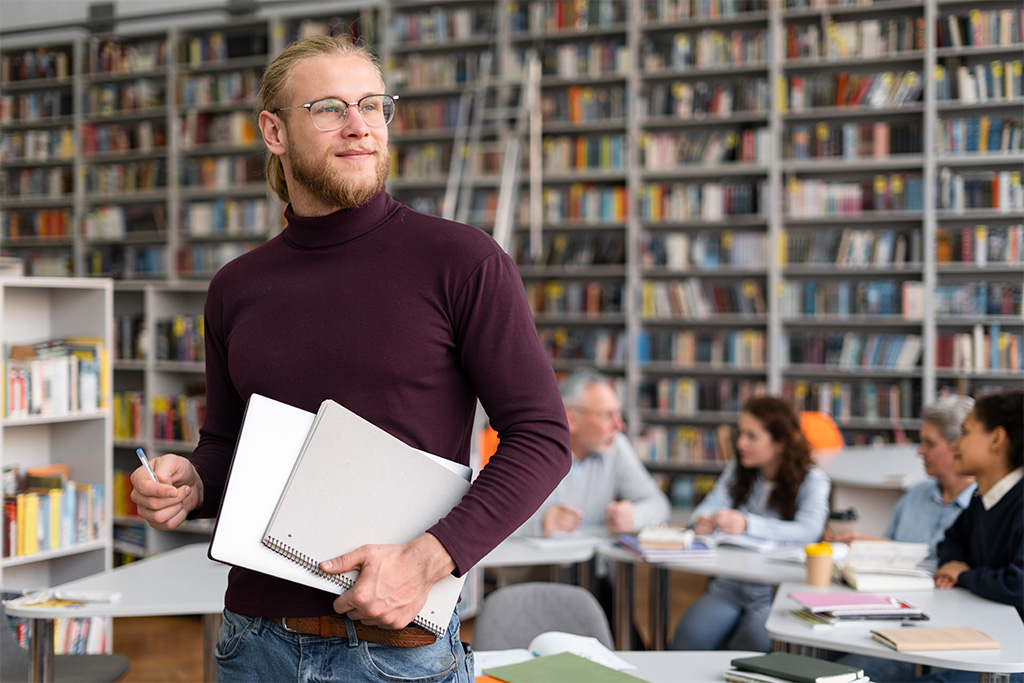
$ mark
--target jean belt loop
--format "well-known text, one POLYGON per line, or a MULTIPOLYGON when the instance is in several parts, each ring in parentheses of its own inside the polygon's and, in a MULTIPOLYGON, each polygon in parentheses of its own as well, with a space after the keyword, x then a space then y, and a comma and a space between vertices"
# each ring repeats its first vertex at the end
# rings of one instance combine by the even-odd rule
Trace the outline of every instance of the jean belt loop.
POLYGON ((360 642, 357 635, 355 625, 352 619, 345 615, 344 618, 348 639, 348 647, 357 647, 360 642))

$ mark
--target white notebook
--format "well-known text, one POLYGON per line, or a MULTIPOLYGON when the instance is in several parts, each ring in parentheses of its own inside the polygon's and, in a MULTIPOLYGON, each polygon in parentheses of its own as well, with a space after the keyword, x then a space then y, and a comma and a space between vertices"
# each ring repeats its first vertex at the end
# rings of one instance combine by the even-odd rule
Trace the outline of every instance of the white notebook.
MULTIPOLYGON (((315 418, 315 414, 254 393, 249 400, 208 554, 211 559, 338 594, 345 590, 346 586, 318 575, 264 545, 263 538, 290 475, 315 418)), ((430 605, 439 590, 452 590, 448 585, 453 579, 458 585, 452 605, 453 610, 464 579, 447 577, 432 590, 430 605)), ((463 473, 468 481, 469 468, 446 460, 450 467, 463 473)), ((447 618, 441 628, 442 634, 447 625, 447 618)))
MULTIPOLYGON (((407 543, 422 534, 458 504, 469 488, 469 468, 461 475, 452 470, 461 466, 416 449, 384 431, 332 400, 323 401, 262 539, 264 545, 331 584, 338 594, 352 585, 359 573, 327 574, 320 570, 319 563, 366 544, 407 543)), ((443 634, 453 613, 465 579, 448 575, 435 585, 414 623, 439 635, 443 634)))

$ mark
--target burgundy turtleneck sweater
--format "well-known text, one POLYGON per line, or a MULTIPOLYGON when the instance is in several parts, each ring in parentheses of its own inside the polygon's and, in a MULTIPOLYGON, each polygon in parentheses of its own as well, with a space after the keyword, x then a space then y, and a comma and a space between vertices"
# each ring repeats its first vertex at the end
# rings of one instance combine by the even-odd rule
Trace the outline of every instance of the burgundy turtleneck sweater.
MULTIPOLYGON (((484 231, 407 209, 383 191, 366 206, 321 217, 299 217, 286 209, 287 227, 280 235, 224 266, 211 281, 205 306, 207 414, 192 461, 204 482, 205 500, 195 515, 212 518, 218 512, 247 399, 253 392, 314 412, 329 397, 410 445, 468 465, 477 397, 500 436, 500 446, 460 504, 428 530, 448 549, 460 576, 528 518, 566 473, 570 463, 568 427, 552 368, 541 348, 515 264, 484 231)), ((332 613, 332 594, 234 566, 226 595, 226 608, 248 616, 312 616, 332 613)), ((401 500, 381 500, 381 506, 402 506, 401 500)))

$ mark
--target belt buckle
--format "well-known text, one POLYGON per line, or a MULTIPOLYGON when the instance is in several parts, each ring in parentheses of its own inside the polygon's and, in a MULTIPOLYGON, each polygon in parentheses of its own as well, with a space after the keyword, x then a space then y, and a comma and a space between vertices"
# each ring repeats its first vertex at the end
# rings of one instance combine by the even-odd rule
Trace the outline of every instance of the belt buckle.
POLYGON ((281 617, 281 624, 285 631, 295 633, 300 633, 300 632, 287 626, 287 617, 281 617))

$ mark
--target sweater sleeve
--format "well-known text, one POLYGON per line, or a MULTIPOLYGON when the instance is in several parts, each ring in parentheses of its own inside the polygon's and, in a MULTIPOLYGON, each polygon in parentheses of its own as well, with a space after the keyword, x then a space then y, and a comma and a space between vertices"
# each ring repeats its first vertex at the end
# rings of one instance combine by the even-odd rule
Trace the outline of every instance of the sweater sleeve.
POLYGON ((969 545, 971 521, 977 512, 980 502, 973 500, 968 509, 964 511, 946 531, 944 538, 938 545, 938 566, 954 561, 969 563, 970 557, 969 545))
POLYGON ((723 471, 717 479, 711 492, 705 496, 693 511, 691 518, 691 523, 695 522, 699 517, 712 515, 720 510, 733 508, 733 502, 729 488, 736 466, 735 461, 731 461, 725 467, 723 471))
POLYGON ((972 568, 961 573, 956 583, 978 595, 1002 603, 1012 605, 1020 612, 1024 612, 1024 546, 1019 535, 1016 541, 1016 550, 1015 557, 1007 567, 980 567, 972 568))
POLYGON ((820 539, 828 518, 831 483, 828 477, 817 467, 811 467, 801 485, 797 495, 797 509, 793 520, 784 520, 750 513, 746 513, 747 525, 746 533, 751 537, 771 540, 786 544, 811 543, 820 539))
POLYGON ((497 450, 477 476, 465 497, 448 515, 428 530, 441 542, 455 562, 457 575, 463 574, 532 515, 569 470, 571 456, 566 415, 552 367, 541 346, 518 271, 509 256, 501 251, 485 259, 475 270, 454 306, 456 347, 463 368, 500 439, 497 450))
POLYGON ((634 529, 638 530, 646 526, 665 523, 669 518, 671 507, 667 497, 658 487, 651 475, 640 461, 628 439, 620 433, 616 438, 616 445, 619 451, 619 457, 616 463, 617 498, 631 502, 633 507, 634 529))

